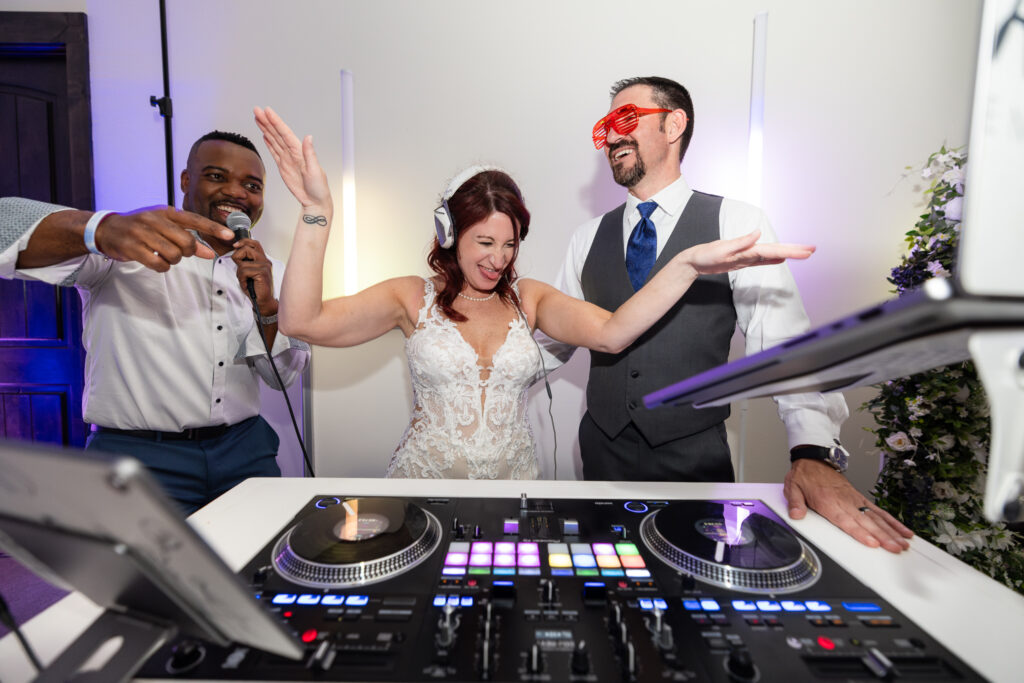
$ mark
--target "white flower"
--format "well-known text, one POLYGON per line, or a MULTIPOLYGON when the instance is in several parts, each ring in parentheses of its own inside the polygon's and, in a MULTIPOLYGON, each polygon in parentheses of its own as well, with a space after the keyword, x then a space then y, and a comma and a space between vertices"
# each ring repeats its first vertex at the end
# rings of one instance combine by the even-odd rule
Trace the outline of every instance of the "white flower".
POLYGON ((961 221, 962 219, 963 197, 957 196, 948 201, 946 204, 939 208, 943 211, 946 219, 950 221, 961 221))
POLYGON ((945 520, 938 520, 934 526, 941 531, 935 538, 935 542, 942 545, 945 545, 951 554, 957 555, 966 550, 970 550, 976 547, 972 539, 968 536, 960 533, 956 526, 949 521, 945 520))
POLYGON ((914 460, 910 459, 903 459, 903 464, 908 467, 916 467, 916 464, 914 460))
POLYGON ((910 436, 916 439, 921 437, 923 433, 921 429, 917 427, 912 427, 910 430, 910 436))
POLYGON ((895 433, 886 438, 886 444, 892 449, 896 451, 905 451, 914 450, 915 446, 911 440, 904 432, 900 431, 900 432, 895 433))
POLYGON ((921 173, 921 177, 924 179, 929 179, 933 172, 930 165, 922 168, 921 173))
POLYGON ((949 434, 948 433, 935 441, 935 447, 944 452, 947 451, 955 445, 956 441, 954 436, 949 434))
POLYGON ((927 265, 927 270, 935 277, 949 278, 951 274, 937 261, 930 261, 927 265))
POLYGON ((964 169, 960 167, 953 167, 943 173, 941 181, 955 187, 959 192, 963 185, 965 174, 964 169))
MULTIPOLYGON (((935 482, 932 487, 933 494, 938 498, 951 498, 955 496, 956 492, 952 485, 948 482, 942 481, 944 482, 935 482)), ((938 513, 938 507, 936 507, 934 512, 938 513)), ((947 519, 951 519, 951 517, 946 517, 947 519)))

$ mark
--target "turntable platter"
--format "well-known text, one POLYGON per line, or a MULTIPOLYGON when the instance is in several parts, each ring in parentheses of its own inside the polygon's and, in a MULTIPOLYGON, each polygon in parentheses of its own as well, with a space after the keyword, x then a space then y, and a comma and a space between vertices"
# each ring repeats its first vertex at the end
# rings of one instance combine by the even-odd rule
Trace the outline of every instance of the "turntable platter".
POLYGON ((754 593, 785 593, 805 589, 820 577, 820 561, 811 548, 774 518, 774 514, 758 501, 694 501, 675 502, 648 515, 641 524, 641 537, 648 548, 675 569, 692 575, 698 580, 716 586, 754 593))
POLYGON ((322 507, 285 532, 276 544, 273 553, 273 564, 282 575, 301 585, 324 588, 347 587, 376 583, 404 573, 430 556, 441 541, 440 523, 431 513, 408 501, 386 498, 348 498, 322 507))

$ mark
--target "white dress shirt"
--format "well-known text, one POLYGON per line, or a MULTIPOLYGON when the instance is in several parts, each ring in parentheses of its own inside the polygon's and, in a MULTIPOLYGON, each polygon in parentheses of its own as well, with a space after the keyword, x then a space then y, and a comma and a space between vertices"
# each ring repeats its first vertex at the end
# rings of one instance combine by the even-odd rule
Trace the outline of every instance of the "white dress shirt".
MULTIPOLYGON (((0 254, 0 277, 14 277, 77 287, 81 295, 86 359, 83 410, 85 422, 107 427, 178 432, 189 428, 236 423, 259 413, 258 375, 271 387, 278 388, 247 294, 241 290, 230 253, 212 260, 195 257, 185 258, 165 273, 157 273, 136 262, 119 262, 91 254, 43 268, 14 270, 18 254, 27 244, 38 222, 0 254)), ((292 383, 308 362, 309 346, 278 333, 271 351, 285 386, 292 383)), ((276 297, 283 277, 284 264, 271 258, 276 297)))
MULTIPOLYGON (((788 265, 784 264, 752 267, 728 273, 738 325, 744 336, 747 355, 772 347, 807 331, 810 324, 788 265)), ((841 424, 850 414, 841 394, 806 393, 773 397, 786 429, 790 448, 803 444, 830 446, 838 439, 841 424)), ((555 284, 561 291, 583 300, 581 273, 603 217, 599 215, 579 227, 572 236, 566 258, 555 284)), ((778 242, 766 215, 757 207, 727 198, 722 201, 720 213, 720 235, 722 239, 738 237, 757 229, 761 232, 759 242, 778 242)), ((651 217, 657 232, 657 258, 668 241, 693 192, 681 177, 651 198, 658 205, 651 217)), ((631 233, 641 217, 637 207, 641 200, 628 193, 623 220, 622 234, 624 254, 631 233)), ((563 363, 572 354, 573 348, 557 344, 544 344, 563 363)))

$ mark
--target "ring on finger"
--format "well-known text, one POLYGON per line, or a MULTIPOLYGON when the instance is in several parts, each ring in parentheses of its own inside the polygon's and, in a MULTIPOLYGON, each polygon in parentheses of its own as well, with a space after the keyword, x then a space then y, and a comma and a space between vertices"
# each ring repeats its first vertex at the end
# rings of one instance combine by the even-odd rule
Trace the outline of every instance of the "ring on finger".
POLYGON ((862 514, 868 512, 871 508, 867 506, 862 506, 858 508, 858 511, 862 513, 862 514))

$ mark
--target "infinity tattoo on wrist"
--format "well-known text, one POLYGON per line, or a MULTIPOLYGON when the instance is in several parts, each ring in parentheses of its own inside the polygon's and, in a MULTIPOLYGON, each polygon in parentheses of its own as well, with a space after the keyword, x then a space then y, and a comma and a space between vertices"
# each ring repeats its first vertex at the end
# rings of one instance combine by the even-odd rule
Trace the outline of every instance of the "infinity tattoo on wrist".
POLYGON ((319 225, 325 227, 329 224, 325 216, 321 216, 303 215, 302 220, 307 224, 314 224, 319 225))

